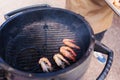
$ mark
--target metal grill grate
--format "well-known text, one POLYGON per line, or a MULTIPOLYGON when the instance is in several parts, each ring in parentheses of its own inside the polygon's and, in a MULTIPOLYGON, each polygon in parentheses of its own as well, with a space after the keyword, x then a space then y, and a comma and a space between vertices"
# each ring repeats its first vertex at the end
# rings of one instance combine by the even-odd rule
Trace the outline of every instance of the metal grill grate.
POLYGON ((7 48, 6 61, 15 68, 25 71, 32 72, 42 72, 41 68, 38 63, 38 60, 43 56, 48 58, 53 65, 54 69, 55 67, 54 71, 59 69, 56 65, 52 58, 54 54, 58 53, 59 51, 60 46, 64 45, 62 41, 65 38, 71 39, 75 39, 75 32, 67 26, 59 23, 51 22, 46 22, 48 23, 42 22, 36 22, 24 27, 23 29, 13 40, 9 41, 7 48))

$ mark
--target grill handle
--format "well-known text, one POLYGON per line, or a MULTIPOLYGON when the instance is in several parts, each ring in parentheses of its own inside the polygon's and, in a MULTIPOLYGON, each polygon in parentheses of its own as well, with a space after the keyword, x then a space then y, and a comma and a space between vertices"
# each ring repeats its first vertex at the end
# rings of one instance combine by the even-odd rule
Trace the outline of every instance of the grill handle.
POLYGON ((15 15, 17 15, 25 11, 34 10, 35 9, 46 8, 50 8, 50 5, 46 4, 42 4, 40 5, 35 5, 26 7, 19 9, 15 10, 4 15, 4 17, 6 20, 15 15))
POLYGON ((107 56, 107 61, 105 66, 103 70, 96 80, 104 80, 108 73, 112 65, 113 59, 113 51, 103 44, 96 40, 95 43, 95 51, 97 51, 107 55, 108 57, 107 56))

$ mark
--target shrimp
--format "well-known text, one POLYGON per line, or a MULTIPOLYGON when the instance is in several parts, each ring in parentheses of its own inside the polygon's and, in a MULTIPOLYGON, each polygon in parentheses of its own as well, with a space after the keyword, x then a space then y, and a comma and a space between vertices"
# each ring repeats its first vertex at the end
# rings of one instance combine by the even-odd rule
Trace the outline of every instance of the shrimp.
POLYGON ((65 67, 65 63, 69 65, 71 64, 62 56, 62 55, 58 53, 59 54, 55 54, 53 57, 53 58, 58 66, 62 67, 63 69, 65 67))
POLYGON ((68 39, 63 39, 63 43, 68 46, 72 48, 80 49, 80 47, 74 44, 76 42, 74 40, 68 39))
POLYGON ((70 48, 66 46, 62 46, 61 48, 60 46, 60 52, 66 57, 74 61, 75 61, 75 59, 76 53, 70 48))
POLYGON ((40 64, 43 71, 46 72, 52 71, 52 66, 48 59, 44 57, 42 58, 40 58, 39 63, 40 64))

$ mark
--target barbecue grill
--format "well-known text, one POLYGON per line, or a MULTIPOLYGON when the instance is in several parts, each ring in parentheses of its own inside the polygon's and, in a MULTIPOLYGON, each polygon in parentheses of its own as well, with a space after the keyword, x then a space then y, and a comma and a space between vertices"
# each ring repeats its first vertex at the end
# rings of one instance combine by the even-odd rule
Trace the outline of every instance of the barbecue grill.
POLYGON ((29 7, 15 11, 12 12, 4 16, 8 20, 1 26, 0 31, 0 45, 1 43, 0 50, 0 57, 1 55, 0 62, 0 67, 4 70, 6 74, 5 75, 8 80, 60 80, 76 80, 78 79, 84 74, 88 67, 91 58, 91 54, 94 49, 95 44, 96 44, 96 50, 99 51, 106 53, 108 56, 107 63, 102 73, 98 78, 98 80, 100 79, 104 79, 110 69, 110 67, 112 63, 113 55, 111 50, 102 44, 96 41, 97 42, 95 42, 94 35, 90 26, 86 20, 81 16, 70 11, 64 9, 56 8, 51 7, 47 5, 43 6, 39 6, 29 7), (59 53, 60 53, 60 47, 66 45, 61 41, 64 39, 71 39, 75 40, 75 44, 79 46, 81 50, 73 49, 77 55, 76 57, 76 61, 74 62, 66 58, 70 63, 70 65, 66 65, 64 69, 63 69, 56 65, 55 61, 53 59, 53 55, 59 53), (53 67, 52 71, 47 73, 42 71, 41 67, 38 63, 39 59, 43 57, 47 57, 50 61, 53 67))

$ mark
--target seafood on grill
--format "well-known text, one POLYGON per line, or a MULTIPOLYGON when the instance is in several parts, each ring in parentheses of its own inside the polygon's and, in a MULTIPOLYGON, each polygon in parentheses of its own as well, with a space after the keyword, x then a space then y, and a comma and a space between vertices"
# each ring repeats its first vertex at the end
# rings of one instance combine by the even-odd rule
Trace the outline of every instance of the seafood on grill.
POLYGON ((50 62, 47 58, 44 57, 39 59, 39 64, 40 64, 43 71, 46 72, 52 71, 52 66, 50 62))
POLYGON ((60 47, 60 53, 61 53, 66 57, 72 60, 73 61, 75 61, 75 57, 77 56, 75 52, 69 47, 65 46, 61 46, 63 47, 60 47))
POLYGON ((72 48, 80 49, 80 47, 76 45, 75 46, 75 41, 71 39, 63 39, 63 43, 68 46, 72 48))
POLYGON ((53 58, 58 66, 62 68, 65 68, 65 64, 70 65, 70 63, 60 54, 58 53, 54 55, 53 58))
POLYGON ((115 6, 119 6, 120 8, 120 0, 114 0, 113 3, 115 6))

